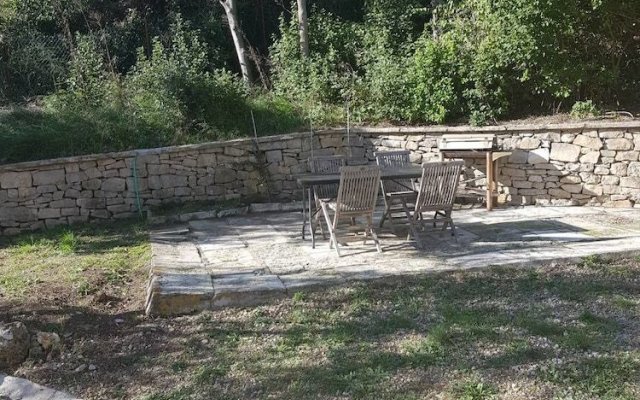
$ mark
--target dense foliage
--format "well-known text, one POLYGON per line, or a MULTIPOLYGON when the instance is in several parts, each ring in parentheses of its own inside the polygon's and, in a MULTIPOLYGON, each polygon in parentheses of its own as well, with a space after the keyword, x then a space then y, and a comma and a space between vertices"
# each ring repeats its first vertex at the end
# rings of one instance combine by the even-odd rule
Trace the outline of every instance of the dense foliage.
POLYGON ((640 89, 640 3, 633 1, 599 0, 365 0, 309 0, 310 56, 300 55, 295 0, 238 0, 239 17, 257 81, 248 87, 239 81, 237 60, 222 8, 217 1, 159 0, 148 1, 126 0, 107 2, 96 0, 0 0, 0 102, 8 105, 37 103, 36 110, 7 111, 0 114, 0 161, 202 141, 253 134, 252 112, 260 135, 307 126, 309 118, 316 124, 344 124, 346 107, 357 122, 432 123, 461 122, 488 123, 498 119, 573 110, 575 116, 595 115, 600 110, 628 108, 636 112, 640 89), (36 141, 44 145, 32 153, 26 150, 36 141))

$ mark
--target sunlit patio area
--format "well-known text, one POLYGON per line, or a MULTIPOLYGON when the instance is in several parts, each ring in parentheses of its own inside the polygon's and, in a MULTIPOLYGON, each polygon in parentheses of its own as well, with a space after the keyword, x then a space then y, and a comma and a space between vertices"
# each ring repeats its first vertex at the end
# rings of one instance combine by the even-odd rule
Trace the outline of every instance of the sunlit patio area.
MULTIPOLYGON (((258 305, 272 299, 323 286, 338 285, 350 280, 362 280, 495 266, 533 265, 551 262, 574 261, 589 255, 613 253, 620 254, 640 252, 640 210, 575 207, 515 207, 489 211, 476 208, 455 210, 453 215, 458 234, 457 240, 447 231, 425 229, 417 238, 408 240, 406 226, 386 224, 377 230, 383 251, 379 254, 371 241, 350 241, 341 247, 342 257, 338 257, 321 234, 317 234, 316 248, 301 237, 301 214, 297 212, 251 214, 226 218, 193 221, 183 224, 156 228, 152 233, 153 265, 147 305, 147 313, 165 315, 232 306, 258 305)), ((381 216, 382 210, 376 210, 376 223, 381 216)))

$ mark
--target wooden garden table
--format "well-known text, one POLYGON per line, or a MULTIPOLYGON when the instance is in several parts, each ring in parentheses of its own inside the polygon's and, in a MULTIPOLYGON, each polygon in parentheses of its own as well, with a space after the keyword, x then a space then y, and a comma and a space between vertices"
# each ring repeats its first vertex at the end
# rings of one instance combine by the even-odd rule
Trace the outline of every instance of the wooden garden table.
MULTIPOLYGON (((306 225, 309 224, 309 228, 311 235, 312 247, 315 247, 315 235, 311 227, 314 214, 312 211, 313 208, 311 190, 316 185, 331 184, 340 182, 340 174, 305 174, 296 176, 297 184, 302 188, 303 198, 303 216, 302 235, 303 241, 305 238, 306 225)), ((381 180, 393 180, 400 181, 408 179, 416 179, 422 177, 422 167, 418 166, 411 166, 413 167, 386 169, 381 169, 381 180)))

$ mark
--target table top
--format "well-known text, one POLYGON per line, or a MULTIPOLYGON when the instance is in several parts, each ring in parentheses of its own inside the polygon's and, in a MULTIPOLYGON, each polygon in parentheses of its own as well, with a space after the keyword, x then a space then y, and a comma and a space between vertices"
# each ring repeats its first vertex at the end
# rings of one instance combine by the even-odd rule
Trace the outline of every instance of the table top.
POLYGON ((499 151, 490 149, 488 150, 442 150, 441 152, 445 156, 443 157, 453 159, 458 158, 462 159, 467 158, 485 158, 487 153, 491 153, 493 161, 506 157, 511 156, 512 152, 510 151, 499 151))
MULTIPOLYGON (((338 183, 340 180, 340 174, 305 174, 296 176, 296 180, 299 186, 305 187, 322 184, 338 183)), ((381 169, 381 179, 403 179, 420 178, 422 175, 422 167, 414 166, 413 167, 381 169)))

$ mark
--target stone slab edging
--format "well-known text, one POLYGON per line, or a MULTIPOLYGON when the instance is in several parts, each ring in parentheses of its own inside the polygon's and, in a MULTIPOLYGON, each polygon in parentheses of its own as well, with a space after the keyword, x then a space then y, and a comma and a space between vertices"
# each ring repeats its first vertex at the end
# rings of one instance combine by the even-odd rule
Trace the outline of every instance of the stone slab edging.
POLYGON ((215 218, 221 218, 248 214, 276 212, 298 211, 302 211, 303 205, 301 201, 295 201, 288 203, 253 203, 247 206, 226 208, 218 210, 204 210, 186 213, 180 213, 164 215, 154 215, 152 211, 147 211, 147 220, 150 225, 160 225, 170 223, 186 222, 194 220, 199 220, 215 218))
MULTIPOLYGON (((544 124, 513 124, 492 126, 476 127, 466 125, 462 126, 370 127, 350 127, 351 134, 394 135, 422 134, 437 135, 455 133, 470 133, 477 132, 481 133, 520 132, 526 131, 537 132, 549 130, 572 131, 578 131, 588 129, 635 129, 640 128, 640 120, 616 122, 591 121, 574 123, 544 124)), ((140 149, 116 152, 83 155, 0 165, 0 172, 11 171, 18 171, 27 169, 111 158, 121 159, 142 156, 195 151, 239 145, 245 145, 255 141, 251 138, 242 138, 224 141, 217 141, 204 143, 146 149, 140 149)), ((309 132, 298 132, 294 133, 257 137, 257 144, 300 138, 305 138, 309 136, 309 132)), ((321 129, 314 132, 315 135, 329 135, 342 132, 346 133, 346 128, 334 128, 330 129, 321 129)))
POLYGON ((66 393, 45 387, 34 383, 28 380, 11 376, 0 374, 0 396, 7 397, 12 400, 81 400, 66 393))

